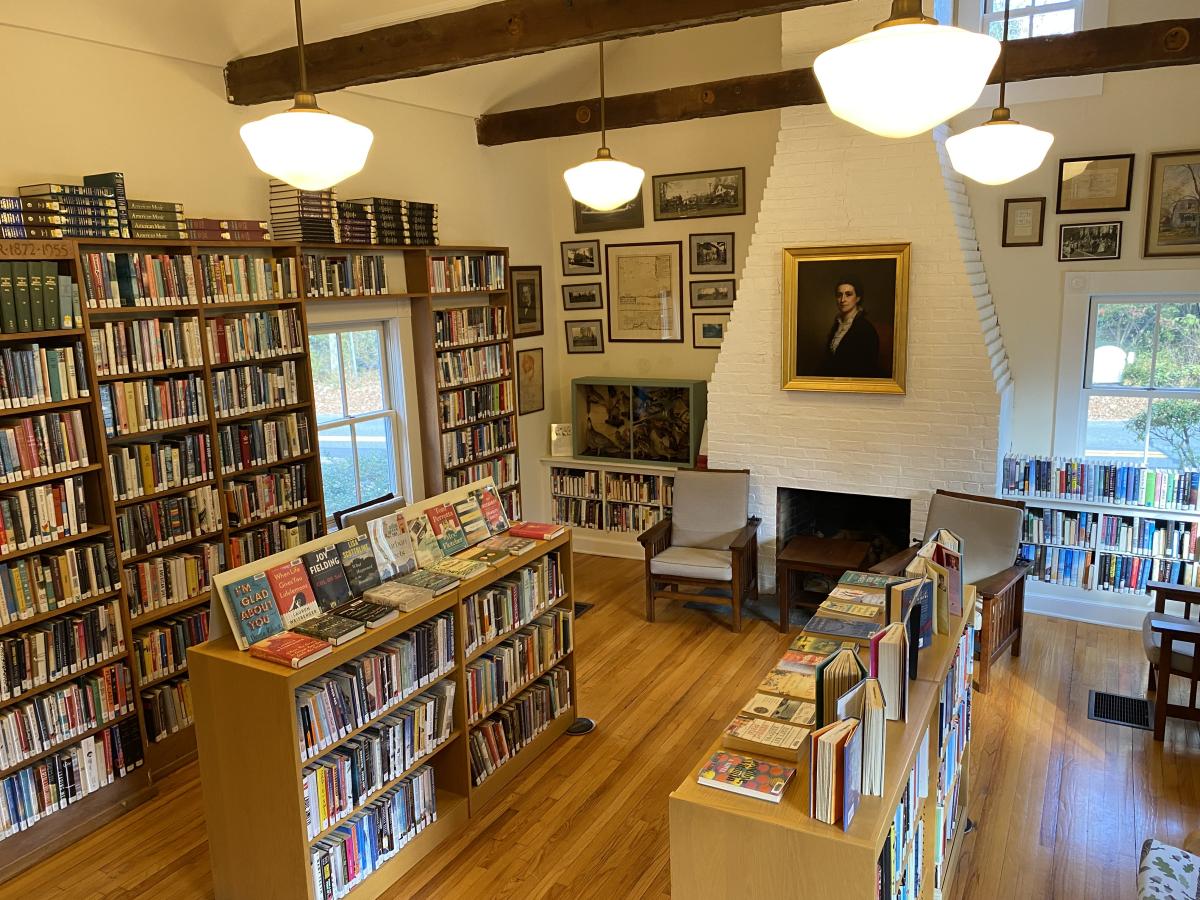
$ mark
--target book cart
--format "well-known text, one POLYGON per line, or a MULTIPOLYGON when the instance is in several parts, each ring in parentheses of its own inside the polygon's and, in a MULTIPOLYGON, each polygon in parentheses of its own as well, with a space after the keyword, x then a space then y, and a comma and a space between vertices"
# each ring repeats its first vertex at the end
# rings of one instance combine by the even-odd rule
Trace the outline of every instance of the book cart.
MULTIPOLYGON (((469 736, 480 723, 468 724, 465 677, 466 667, 527 624, 519 624, 466 653, 464 600, 492 583, 552 553, 558 554, 566 593, 548 601, 538 616, 556 608, 574 612, 570 530, 465 582, 421 608, 333 649, 333 653, 295 671, 241 653, 228 633, 188 651, 200 749, 199 756, 216 896, 224 898, 312 898, 316 896, 310 864, 311 845, 333 831, 333 826, 309 840, 303 797, 303 770, 312 760, 301 761, 296 690, 422 623, 450 611, 454 616, 454 665, 440 677, 456 684, 451 736, 413 766, 431 765, 435 777, 437 818, 404 847, 351 890, 352 898, 379 897, 447 837, 456 833, 505 793, 512 781, 568 728, 577 708, 574 647, 538 674, 513 688, 505 702, 515 699, 552 668, 565 667, 569 673, 571 702, 549 725, 477 785, 472 782, 469 736)), ((215 594, 229 580, 269 568, 314 548, 354 534, 348 529, 219 576, 214 582, 214 622, 219 602, 215 594)), ((406 772, 369 796, 351 815, 372 802, 410 773, 406 772)), ((322 750, 320 756, 364 730, 360 727, 322 750)), ((392 705, 371 722, 399 708, 392 705)))
MULTIPOLYGON (((970 731, 964 727, 965 741, 953 740, 952 712, 962 708, 969 722, 970 702, 970 654, 966 652, 968 619, 953 617, 949 635, 935 635, 933 645, 921 651, 916 680, 910 681, 907 721, 887 722, 885 779, 882 796, 864 796, 848 830, 809 817, 808 744, 803 749, 804 757, 778 805, 696 784, 701 759, 669 799, 672 894, 694 900, 725 898, 876 897, 881 878, 879 863, 910 780, 919 789, 912 805, 912 827, 903 830, 901 860, 911 852, 921 873, 908 896, 932 900, 948 895, 966 831, 970 768, 970 731), (948 683, 965 674, 966 694, 950 700, 955 709, 947 709, 948 683), (944 827, 947 839, 938 839, 944 827)), ((965 585, 964 610, 974 610, 974 589, 965 585)), ((722 748, 718 740, 704 756, 722 748)))

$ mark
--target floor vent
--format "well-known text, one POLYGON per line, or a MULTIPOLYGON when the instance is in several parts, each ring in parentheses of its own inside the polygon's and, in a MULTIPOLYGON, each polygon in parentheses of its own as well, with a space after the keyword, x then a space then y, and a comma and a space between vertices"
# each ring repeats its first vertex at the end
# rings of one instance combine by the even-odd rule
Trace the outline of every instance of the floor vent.
POLYGON ((1152 710, 1150 702, 1146 699, 1122 696, 1093 690, 1089 692, 1089 706, 1088 717, 1092 720, 1152 731, 1152 710))

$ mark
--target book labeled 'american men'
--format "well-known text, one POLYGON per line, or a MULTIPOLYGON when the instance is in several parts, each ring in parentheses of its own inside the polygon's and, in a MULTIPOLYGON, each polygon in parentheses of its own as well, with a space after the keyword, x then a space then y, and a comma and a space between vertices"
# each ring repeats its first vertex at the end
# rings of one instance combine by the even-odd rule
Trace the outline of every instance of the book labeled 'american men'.
POLYGON ((774 803, 780 802, 787 785, 796 772, 794 767, 756 759, 736 753, 718 751, 713 754, 698 773, 697 782, 702 785, 774 803))
POLYGON ((309 582, 307 570, 302 559, 294 559, 266 570, 266 575, 285 629, 289 629, 300 623, 319 616, 321 612, 309 582))
POLYGON ((257 573, 225 585, 226 608, 231 620, 232 630, 240 649, 247 650, 249 646, 285 630, 267 578, 263 573, 257 573))

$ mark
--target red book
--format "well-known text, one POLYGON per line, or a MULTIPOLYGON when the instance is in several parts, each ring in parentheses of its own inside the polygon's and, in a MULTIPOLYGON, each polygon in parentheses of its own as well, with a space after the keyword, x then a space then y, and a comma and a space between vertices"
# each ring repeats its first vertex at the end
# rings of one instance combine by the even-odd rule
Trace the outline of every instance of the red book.
POLYGON ((565 526, 558 524, 554 524, 531 522, 513 522, 509 529, 508 534, 517 537, 539 540, 548 540, 565 533, 565 526))
POLYGON ((292 632, 284 631, 249 646, 251 656, 293 668, 300 668, 317 659, 331 653, 333 648, 328 642, 292 632))
POLYGON ((289 629, 303 622, 321 615, 321 611, 309 581, 307 569, 302 559, 298 558, 265 570, 265 574, 269 583, 285 629, 289 629))

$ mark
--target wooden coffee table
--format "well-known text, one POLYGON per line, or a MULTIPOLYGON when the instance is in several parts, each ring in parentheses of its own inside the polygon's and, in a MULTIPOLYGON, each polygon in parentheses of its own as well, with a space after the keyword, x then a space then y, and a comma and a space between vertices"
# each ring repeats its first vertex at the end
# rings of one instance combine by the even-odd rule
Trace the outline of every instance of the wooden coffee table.
POLYGON ((806 536, 798 536, 790 538, 776 559, 776 587, 779 603, 779 628, 783 633, 788 633, 791 602, 790 580, 793 572, 813 572, 826 575, 836 579, 847 571, 859 569, 865 564, 870 547, 869 543, 864 541, 806 536))

